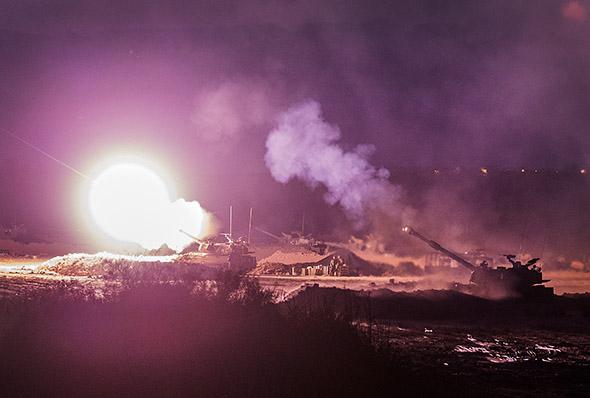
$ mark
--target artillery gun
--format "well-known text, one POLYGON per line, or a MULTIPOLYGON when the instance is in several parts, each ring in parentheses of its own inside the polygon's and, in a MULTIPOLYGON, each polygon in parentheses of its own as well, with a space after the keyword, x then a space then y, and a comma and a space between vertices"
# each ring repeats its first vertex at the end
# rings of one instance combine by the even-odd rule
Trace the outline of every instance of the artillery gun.
POLYGON ((550 280, 544 280, 542 276, 542 271, 536 264, 540 258, 534 258, 523 264, 519 261, 515 261, 516 255, 504 255, 512 266, 499 266, 495 268, 490 268, 485 260, 479 265, 475 265, 445 248, 435 241, 427 238, 410 227, 405 226, 402 230, 407 233, 423 241, 435 250, 442 253, 471 271, 470 285, 469 290, 478 295, 495 298, 498 297, 549 297, 553 296, 553 288, 542 285, 550 280))
POLYGON ((272 238, 276 239, 279 243, 292 246, 299 247, 303 248, 310 251, 321 255, 325 255, 328 250, 328 245, 323 241, 318 240, 313 238, 311 234, 306 235, 296 232, 286 233, 282 232, 282 236, 279 236, 258 227, 253 228, 272 238))
POLYGON ((229 234, 223 233, 203 240, 196 237, 183 230, 178 231, 182 233, 190 238, 198 244, 198 252, 210 255, 227 257, 227 264, 229 269, 237 271, 246 271, 256 267, 256 257, 252 256, 254 252, 250 251, 248 243, 244 238, 233 239, 229 234))

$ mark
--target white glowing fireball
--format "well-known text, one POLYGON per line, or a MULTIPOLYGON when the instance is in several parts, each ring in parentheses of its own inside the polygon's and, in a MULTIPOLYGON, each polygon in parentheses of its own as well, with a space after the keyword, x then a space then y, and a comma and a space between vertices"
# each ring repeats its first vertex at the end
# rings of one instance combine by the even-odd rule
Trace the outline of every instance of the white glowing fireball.
POLYGON ((178 231, 181 229, 195 236, 201 236, 205 214, 198 202, 186 202, 183 198, 172 202, 168 190, 163 180, 151 170, 141 165, 132 163, 125 163, 112 166, 103 171, 91 184, 89 195, 89 205, 92 216, 99 227, 105 232, 118 240, 137 243, 147 249, 157 249, 164 243, 178 252, 190 242, 190 238, 178 231))

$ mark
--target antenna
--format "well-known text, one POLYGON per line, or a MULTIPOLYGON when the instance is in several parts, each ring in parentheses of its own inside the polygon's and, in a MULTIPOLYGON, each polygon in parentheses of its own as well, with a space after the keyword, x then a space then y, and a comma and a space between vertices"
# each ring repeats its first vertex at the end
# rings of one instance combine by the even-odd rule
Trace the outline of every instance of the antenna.
POLYGON ((250 245, 251 241, 251 232, 252 226, 253 212, 253 208, 251 207, 249 212, 249 216, 248 233, 248 245, 250 245))
POLYGON ((231 204, 229 207, 229 235, 230 239, 232 239, 233 221, 233 207, 231 204))

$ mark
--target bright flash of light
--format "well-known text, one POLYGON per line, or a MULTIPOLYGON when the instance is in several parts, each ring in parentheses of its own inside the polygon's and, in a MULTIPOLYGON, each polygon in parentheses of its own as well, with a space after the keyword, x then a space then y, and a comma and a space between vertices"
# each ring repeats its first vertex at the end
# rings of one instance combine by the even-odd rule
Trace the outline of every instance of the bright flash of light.
POLYGON ((111 166, 98 175, 91 185, 89 195, 89 203, 90 211, 96 224, 107 234, 118 240, 136 243, 147 249, 156 249, 164 244, 179 252, 191 242, 190 238, 178 231, 182 229, 195 236, 202 236, 206 214, 197 201, 188 202, 183 199, 171 201, 166 184, 156 173, 144 166, 133 163, 124 163, 111 166))

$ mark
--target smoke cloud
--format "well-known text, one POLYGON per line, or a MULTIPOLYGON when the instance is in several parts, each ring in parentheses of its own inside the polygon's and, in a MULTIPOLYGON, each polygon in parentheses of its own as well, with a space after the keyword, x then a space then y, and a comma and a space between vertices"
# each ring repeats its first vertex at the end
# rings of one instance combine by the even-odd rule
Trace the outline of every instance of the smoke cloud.
POLYGON ((375 148, 371 145, 359 145, 351 151, 344 150, 339 143, 342 134, 338 126, 330 124, 323 119, 320 104, 312 100, 308 100, 290 108, 279 116, 278 126, 270 132, 266 142, 267 152, 265 158, 266 164, 275 180, 282 183, 286 183, 293 179, 299 179, 312 188, 320 186, 326 188, 325 201, 332 205, 339 204, 345 211, 347 216, 359 227, 367 225, 366 215, 374 211, 385 212, 391 216, 398 216, 402 213, 399 205, 400 189, 389 182, 389 171, 384 168, 377 168, 368 161, 375 148))
POLYGON ((268 90, 263 84, 252 82, 239 82, 229 81, 218 85, 206 88, 200 91, 195 99, 194 108, 190 118, 193 126, 201 139, 209 144, 222 144, 228 149, 228 143, 234 142, 242 134, 252 128, 258 126, 271 119, 271 113, 273 109, 268 90))

